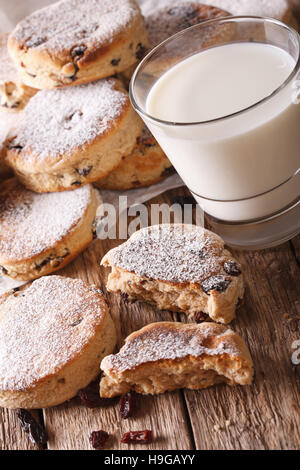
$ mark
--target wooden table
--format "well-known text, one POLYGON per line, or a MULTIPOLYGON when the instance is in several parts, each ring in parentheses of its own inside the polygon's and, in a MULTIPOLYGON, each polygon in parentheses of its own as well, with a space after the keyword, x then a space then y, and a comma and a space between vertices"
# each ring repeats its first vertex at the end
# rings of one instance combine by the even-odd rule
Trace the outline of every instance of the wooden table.
MULTIPOLYGON (((126 445, 120 445, 119 440, 122 433, 131 430, 153 429, 156 439, 146 449, 300 449, 300 367, 292 364, 293 342, 300 339, 300 236, 294 240, 275 249, 258 252, 234 252, 244 267, 246 290, 245 304, 239 309, 237 319, 230 325, 247 340, 254 360, 256 374, 253 386, 233 388, 223 385, 201 391, 182 390, 154 397, 139 396, 135 417, 125 421, 120 419, 116 400, 110 406, 97 409, 88 409, 79 405, 76 399, 56 408, 37 411, 37 416, 45 425, 49 434, 48 449, 90 449, 89 436, 92 430, 104 429, 113 436, 109 443, 109 449, 131 449, 126 445)), ((117 294, 108 294, 111 313, 118 330, 118 348, 129 333, 149 323, 164 320, 176 320, 187 321, 185 316, 158 311, 154 308, 141 303, 127 304, 117 294)), ((111 248, 121 242, 108 240, 97 241, 60 273, 64 275, 95 283, 105 290, 105 284, 109 270, 98 266, 102 256, 111 248)), ((0 409, 0 449, 34 449, 27 436, 21 431, 14 411, 0 409)), ((156 203, 171 202, 175 195, 188 195, 187 189, 181 188, 169 192, 151 201, 156 203)))

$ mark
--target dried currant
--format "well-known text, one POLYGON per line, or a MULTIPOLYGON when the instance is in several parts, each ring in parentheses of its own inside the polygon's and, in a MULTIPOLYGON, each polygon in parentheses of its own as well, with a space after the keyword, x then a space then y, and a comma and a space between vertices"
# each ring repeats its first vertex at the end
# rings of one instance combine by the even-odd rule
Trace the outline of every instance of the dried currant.
POLYGON ((81 317, 80 319, 79 319, 70 325, 72 327, 78 326, 83 320, 81 317))
POLYGON ((228 274, 232 276, 237 277, 241 274, 241 270, 236 262, 230 261, 224 263, 224 271, 228 274))
POLYGON ((190 251, 190 253, 194 256, 196 256, 201 259, 205 259, 207 255, 205 250, 199 248, 199 249, 192 248, 190 251))
POLYGON ((169 176, 175 173, 175 169, 171 166, 171 167, 166 168, 162 171, 161 176, 164 177, 169 176))
POLYGON ((97 450, 101 450, 104 449, 104 446, 107 441, 109 437, 109 435, 106 431, 100 430, 98 431, 93 431, 91 434, 89 439, 91 444, 93 448, 97 450))
POLYGON ((43 37, 38 37, 40 38, 33 39, 35 38, 27 40, 24 47, 31 48, 37 47, 45 42, 46 42, 47 39, 43 37))
POLYGON ((78 391, 77 394, 80 400, 82 405, 87 407, 88 408, 96 408, 101 406, 104 400, 100 398, 99 391, 99 381, 95 381, 91 383, 87 386, 87 387, 78 391))
POLYGON ((95 287, 91 287, 91 291, 94 292, 95 292, 103 296, 104 294, 104 292, 102 290, 95 287))
POLYGON ((147 50, 147 49, 142 43, 138 43, 137 45, 136 54, 136 58, 139 60, 141 60, 144 56, 147 50))
POLYGON ((121 59, 119 58, 117 59, 112 59, 111 61, 111 65, 115 66, 119 66, 118 65, 121 59))
POLYGON ((85 168, 77 169, 76 168, 76 172, 81 176, 87 176, 91 171, 93 167, 92 165, 89 166, 85 168))
POLYGON ((143 431, 130 431, 124 434, 120 441, 123 443, 134 443, 145 444, 150 443, 153 439, 153 434, 151 430, 145 430, 143 431))
POLYGON ((18 144, 10 143, 9 143, 8 145, 8 149, 11 150, 17 150, 19 153, 23 148, 24 147, 18 144))
POLYGON ((194 321, 198 324, 203 322, 207 320, 210 317, 207 314, 201 311, 194 313, 194 321))
POLYGON ((122 419, 127 419, 133 415, 135 407, 135 394, 131 392, 121 396, 119 405, 120 415, 122 419))
POLYGON ((40 448, 46 445, 48 438, 46 431, 34 418, 28 410, 23 409, 19 409, 17 412, 17 416, 20 421, 21 426, 24 431, 28 434, 30 439, 32 443, 37 444, 40 448))
POLYGON ((84 54, 87 48, 86 46, 80 45, 81 46, 77 46, 72 49, 71 54, 72 59, 76 60, 76 61, 80 60, 80 59, 84 54))
POLYGON ((226 290, 229 286, 231 282, 232 281, 225 278, 227 277, 220 275, 216 275, 207 279, 203 282, 201 286, 204 292, 208 295, 209 295, 211 291, 223 292, 227 291, 226 290))
POLYGON ((129 295, 126 293, 122 292, 121 295, 122 300, 126 303, 129 302, 129 295))

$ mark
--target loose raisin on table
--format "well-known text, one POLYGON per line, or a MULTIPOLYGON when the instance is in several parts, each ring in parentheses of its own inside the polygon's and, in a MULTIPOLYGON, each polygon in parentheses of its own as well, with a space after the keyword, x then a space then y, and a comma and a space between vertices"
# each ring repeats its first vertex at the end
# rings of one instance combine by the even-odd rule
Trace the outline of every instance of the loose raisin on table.
POLYGON ((109 435, 106 431, 100 430, 98 431, 93 431, 91 434, 89 439, 91 444, 93 448, 97 450, 101 450, 104 449, 104 446, 107 441, 109 437, 109 435))
POLYGON ((102 400, 99 394, 99 381, 96 380, 88 385, 87 387, 78 391, 77 394, 80 400, 82 405, 87 407, 88 408, 95 408, 100 407, 103 403, 103 398, 102 400))
POLYGON ((121 418, 126 419, 127 419, 133 415, 135 407, 135 394, 131 392, 121 396, 120 401, 119 409, 121 418))
POLYGON ((224 263, 224 269, 226 273, 232 276, 237 277, 241 274, 241 270, 238 265, 238 264, 232 261, 229 261, 224 263))
POLYGON ((17 416, 20 421, 21 427, 29 436, 32 443, 37 444, 40 448, 46 445, 48 438, 46 431, 34 418, 28 410, 23 409, 19 409, 17 412, 17 416))
POLYGON ((151 430, 145 430, 143 431, 130 431, 124 434, 120 441, 123 443, 134 443, 145 444, 150 443, 153 439, 153 434, 151 430))

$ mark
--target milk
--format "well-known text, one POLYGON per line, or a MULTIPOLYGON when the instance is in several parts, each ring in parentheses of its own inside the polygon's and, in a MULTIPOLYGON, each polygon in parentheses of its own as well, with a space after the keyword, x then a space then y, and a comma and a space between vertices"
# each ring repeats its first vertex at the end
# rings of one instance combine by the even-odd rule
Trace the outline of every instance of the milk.
POLYGON ((146 110, 149 115, 157 119, 180 124, 178 125, 158 124, 152 119, 147 120, 147 124, 182 178, 208 214, 225 221, 242 221, 266 217, 281 210, 299 197, 300 174, 290 179, 299 169, 300 137, 300 105, 294 104, 296 78, 274 93, 289 77, 295 67, 295 60, 285 51, 275 46, 258 43, 236 43, 212 48, 188 58, 171 68, 158 79, 148 94, 146 110), (256 106, 252 106, 273 93, 272 97, 256 106))

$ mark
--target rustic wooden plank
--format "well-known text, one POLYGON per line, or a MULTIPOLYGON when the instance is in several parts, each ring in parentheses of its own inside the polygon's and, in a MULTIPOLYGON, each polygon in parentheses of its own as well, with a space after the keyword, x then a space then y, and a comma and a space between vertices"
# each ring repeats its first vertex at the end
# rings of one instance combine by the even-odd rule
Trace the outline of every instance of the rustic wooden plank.
MULTIPOLYGON (((21 428, 15 411, 2 408, 0 408, 0 450, 36 450, 37 448, 35 445, 31 443, 28 436, 21 428)), ((38 412, 33 412, 36 419, 39 419, 38 412)))
MULTIPOLYGON (((189 433, 189 420, 184 407, 181 391, 157 397, 139 397, 137 401, 137 413, 131 420, 120 420, 118 409, 118 401, 113 401, 113 405, 105 408, 91 410, 78 405, 75 400, 56 408, 44 410, 44 420, 50 437, 49 444, 49 449, 90 449, 89 436, 92 430, 104 429, 113 436, 107 445, 111 449, 129 449, 128 445, 120 445, 119 441, 122 434, 129 430, 153 429, 155 437, 154 443, 146 447, 150 449, 192 449, 192 439, 189 433)), ((159 312, 152 308, 140 303, 132 304, 124 303, 119 295, 109 294, 108 299, 112 316, 115 322, 118 332, 118 349, 122 344, 123 339, 130 333, 151 322, 173 319, 169 312, 159 312)), ((103 241, 98 241, 60 273, 73 277, 79 277, 104 288, 108 270, 100 267, 99 262, 101 258, 111 247, 121 242, 103 241)), ((134 446, 139 449, 142 446, 134 446)))
POLYGON ((291 241, 292 247, 292 249, 299 267, 300 267, 300 236, 296 237, 291 241))
POLYGON ((184 391, 192 424, 197 449, 300 449, 300 419, 299 366, 294 366, 291 362, 293 341, 300 339, 299 328, 300 271, 288 243, 278 248, 261 252, 236 252, 236 256, 243 264, 247 289, 244 306, 240 309, 237 319, 230 325, 245 338, 249 345, 254 361, 256 374, 254 384, 249 387, 239 387, 233 388, 222 386, 200 392, 184 391))

